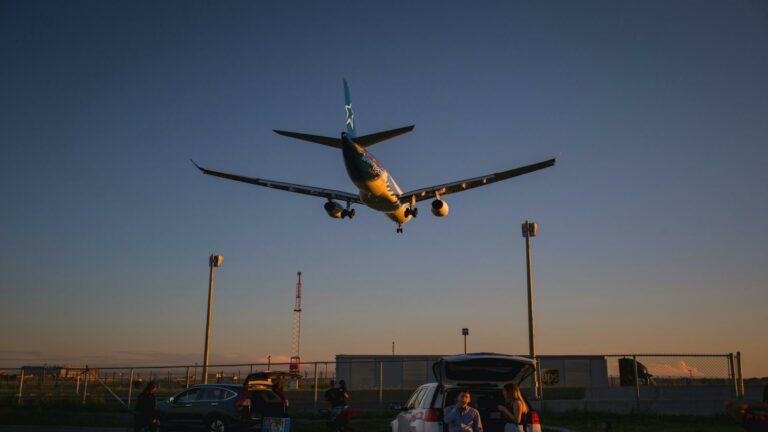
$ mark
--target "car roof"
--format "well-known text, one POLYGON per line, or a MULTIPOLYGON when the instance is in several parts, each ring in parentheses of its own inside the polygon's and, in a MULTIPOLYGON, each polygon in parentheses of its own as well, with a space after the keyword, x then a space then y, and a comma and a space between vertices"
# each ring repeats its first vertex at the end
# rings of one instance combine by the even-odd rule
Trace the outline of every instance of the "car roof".
POLYGON ((231 384, 227 383, 228 384, 197 384, 190 387, 191 388, 205 388, 220 387, 228 389, 243 389, 242 385, 235 384, 231 384))

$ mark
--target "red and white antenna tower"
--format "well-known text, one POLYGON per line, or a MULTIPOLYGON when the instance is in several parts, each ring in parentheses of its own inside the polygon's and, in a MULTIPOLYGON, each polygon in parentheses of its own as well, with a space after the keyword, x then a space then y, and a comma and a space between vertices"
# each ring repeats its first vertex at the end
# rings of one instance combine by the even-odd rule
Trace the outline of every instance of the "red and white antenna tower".
POLYGON ((289 370, 292 372, 299 372, 300 360, 300 342, 301 320, 301 293, 302 289, 301 280, 301 272, 297 273, 298 280, 296 286, 296 293, 292 334, 292 355, 290 359, 290 363, 289 370))

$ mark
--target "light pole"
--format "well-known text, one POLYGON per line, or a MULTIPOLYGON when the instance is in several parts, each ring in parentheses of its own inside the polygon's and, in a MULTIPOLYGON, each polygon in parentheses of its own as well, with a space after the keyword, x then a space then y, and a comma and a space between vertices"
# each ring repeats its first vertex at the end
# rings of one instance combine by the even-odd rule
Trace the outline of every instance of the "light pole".
MULTIPOLYGON (((536 361, 535 329, 534 312, 533 287, 532 282, 532 272, 530 238, 536 236, 538 229, 538 224, 526 220, 522 225, 522 234, 526 241, 527 284, 528 302, 529 339, 529 353, 532 360, 536 361)), ((535 398, 539 400, 539 395, 538 370, 533 377, 533 393, 535 398)))
POLYGON ((214 269, 221 266, 224 257, 220 255, 211 255, 209 258, 209 265, 210 269, 209 280, 208 303, 207 314, 206 331, 204 353, 204 357, 202 377, 202 383, 207 385, 208 375, 209 351, 212 314, 212 307, 214 275, 214 269))
POLYGON ((462 328, 462 334, 464 338, 464 354, 467 354, 467 337, 469 334, 469 329, 467 328, 462 328))

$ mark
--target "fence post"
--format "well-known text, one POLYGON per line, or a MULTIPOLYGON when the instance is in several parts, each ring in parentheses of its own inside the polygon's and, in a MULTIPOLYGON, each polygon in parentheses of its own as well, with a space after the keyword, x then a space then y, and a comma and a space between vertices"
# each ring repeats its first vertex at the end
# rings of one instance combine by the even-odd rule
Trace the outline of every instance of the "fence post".
POLYGON ((734 357, 733 353, 728 353, 729 371, 731 380, 732 390, 735 398, 738 398, 738 386, 736 378, 734 362, 734 357))
POLYGON ((23 390, 24 376, 24 368, 21 368, 20 377, 19 387, 17 403, 19 405, 23 404, 22 403, 23 390))
POLYGON ((130 407, 132 394, 133 382, 134 374, 134 370, 132 367, 130 370, 128 387, 128 391, 127 402, 129 407, 130 407))
POLYGON ((314 409, 315 413, 317 411, 318 399, 318 365, 315 361, 314 366, 314 409))
POLYGON ((379 373, 379 400, 380 410, 383 406, 383 386, 384 388, 383 381, 383 360, 378 363, 380 364, 379 373))
POLYGON ((85 376, 84 377, 84 382, 83 395, 82 402, 83 406, 86 402, 87 392, 88 383, 89 379, 89 371, 87 365, 86 368, 84 372, 85 376))
POLYGON ((634 373, 634 378, 636 397, 637 404, 639 410, 640 400, 640 395, 639 376, 636 355, 633 354, 632 359, 633 359, 634 373))
POLYGON ((538 381, 538 385, 537 387, 539 391, 539 401, 538 399, 539 404, 538 408, 540 413, 542 411, 543 403, 543 386, 541 374, 541 368, 540 357, 536 357, 535 372, 538 381))
POLYGON ((738 388, 740 396, 739 399, 743 400, 745 396, 743 376, 742 370, 741 353, 737 351, 736 356, 736 360, 738 379, 738 388))

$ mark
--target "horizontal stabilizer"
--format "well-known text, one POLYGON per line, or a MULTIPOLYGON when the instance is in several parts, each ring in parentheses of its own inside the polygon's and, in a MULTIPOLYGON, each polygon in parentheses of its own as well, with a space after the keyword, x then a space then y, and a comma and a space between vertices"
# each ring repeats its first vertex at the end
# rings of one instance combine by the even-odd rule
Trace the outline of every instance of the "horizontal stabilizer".
MULTIPOLYGON (((415 126, 412 125, 404 127, 353 138, 354 142, 365 148, 386 140, 409 132, 413 130, 415 126)), ((316 143, 340 149, 342 147, 341 140, 337 138, 313 135, 279 130, 273 130, 278 134, 297 139, 316 143)))
POLYGON ((400 128, 376 133, 368 135, 357 137, 353 139, 357 144, 363 147, 368 147, 375 144, 394 137, 410 132, 414 129, 414 125, 404 127, 400 128))
POLYGON ((300 133, 278 130, 273 130, 278 134, 289 137, 320 144, 340 149, 342 148, 341 140, 338 138, 320 136, 300 133))

